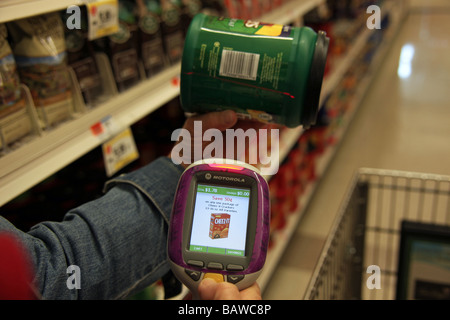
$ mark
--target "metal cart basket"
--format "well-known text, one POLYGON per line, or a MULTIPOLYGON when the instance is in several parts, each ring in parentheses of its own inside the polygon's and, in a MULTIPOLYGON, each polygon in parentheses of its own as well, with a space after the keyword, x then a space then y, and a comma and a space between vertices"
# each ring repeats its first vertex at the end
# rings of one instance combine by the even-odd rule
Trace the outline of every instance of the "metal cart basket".
POLYGON ((350 189, 339 210, 307 289, 305 299, 377 299, 391 300, 396 298, 396 287, 398 272, 400 238, 402 221, 406 220, 446 226, 450 226, 450 176, 363 168, 358 171, 353 180, 350 189), (370 289, 367 283, 369 275, 367 268, 372 265, 378 266, 380 271, 381 288, 370 289))

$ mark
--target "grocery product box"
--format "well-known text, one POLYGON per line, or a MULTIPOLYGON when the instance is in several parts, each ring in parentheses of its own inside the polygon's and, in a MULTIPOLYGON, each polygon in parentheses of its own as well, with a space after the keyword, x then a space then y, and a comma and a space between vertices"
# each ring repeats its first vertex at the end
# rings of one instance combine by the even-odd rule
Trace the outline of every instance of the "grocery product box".
POLYGON ((209 236, 211 239, 228 238, 229 227, 230 221, 230 215, 228 214, 221 213, 219 214, 211 214, 211 218, 209 236))

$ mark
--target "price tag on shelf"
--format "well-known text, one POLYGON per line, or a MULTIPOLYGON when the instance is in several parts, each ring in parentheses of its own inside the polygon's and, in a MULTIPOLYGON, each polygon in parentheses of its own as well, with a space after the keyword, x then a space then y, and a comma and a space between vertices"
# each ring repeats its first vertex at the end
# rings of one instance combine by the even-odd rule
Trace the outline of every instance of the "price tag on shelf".
POLYGON ((88 14, 88 39, 92 40, 113 34, 119 31, 119 15, 118 0, 85 0, 87 8, 88 14))
POLYGON ((91 133, 99 139, 99 140, 104 141, 115 135, 119 133, 119 131, 123 128, 112 116, 108 115, 102 119, 98 122, 91 126, 91 133))
POLYGON ((180 87, 180 76, 178 75, 176 76, 175 76, 171 79, 171 83, 173 87, 180 87))
POLYGON ((106 172, 107 176, 110 177, 127 165, 138 158, 139 154, 136 146, 132 132, 130 128, 128 128, 123 131, 106 142, 102 146, 103 155, 106 172))

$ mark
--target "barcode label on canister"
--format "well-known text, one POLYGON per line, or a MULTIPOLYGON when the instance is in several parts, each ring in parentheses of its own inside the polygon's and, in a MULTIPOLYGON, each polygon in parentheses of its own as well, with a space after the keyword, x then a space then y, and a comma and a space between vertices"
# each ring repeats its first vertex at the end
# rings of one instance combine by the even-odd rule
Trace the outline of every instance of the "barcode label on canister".
POLYGON ((224 49, 222 52, 219 74, 221 76, 237 78, 256 81, 257 74, 260 57, 260 54, 256 54, 252 53, 237 51, 227 50, 224 49))

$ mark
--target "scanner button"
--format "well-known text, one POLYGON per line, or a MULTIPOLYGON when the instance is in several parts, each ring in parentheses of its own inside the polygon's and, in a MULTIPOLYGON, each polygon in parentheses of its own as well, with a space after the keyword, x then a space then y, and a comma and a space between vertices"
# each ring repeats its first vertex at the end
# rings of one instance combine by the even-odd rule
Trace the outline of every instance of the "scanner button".
POLYGON ((212 262, 208 263, 208 268, 211 269, 216 269, 221 270, 223 269, 223 265, 220 263, 215 262, 212 262))
POLYGON ((223 275, 216 273, 207 273, 204 275, 204 279, 207 278, 209 278, 215 280, 217 282, 224 282, 224 278, 223 275))
POLYGON ((190 265, 198 267, 203 267, 204 265, 203 261, 195 260, 189 260, 186 262, 190 265))
POLYGON ((227 266, 227 270, 234 271, 240 271, 244 270, 244 267, 241 265, 228 264, 227 266))
POLYGON ((233 284, 235 284, 244 279, 245 276, 243 275, 228 275, 227 278, 227 282, 229 282, 233 284))
POLYGON ((200 271, 185 269, 185 272, 192 280, 197 281, 200 279, 202 273, 200 271))

